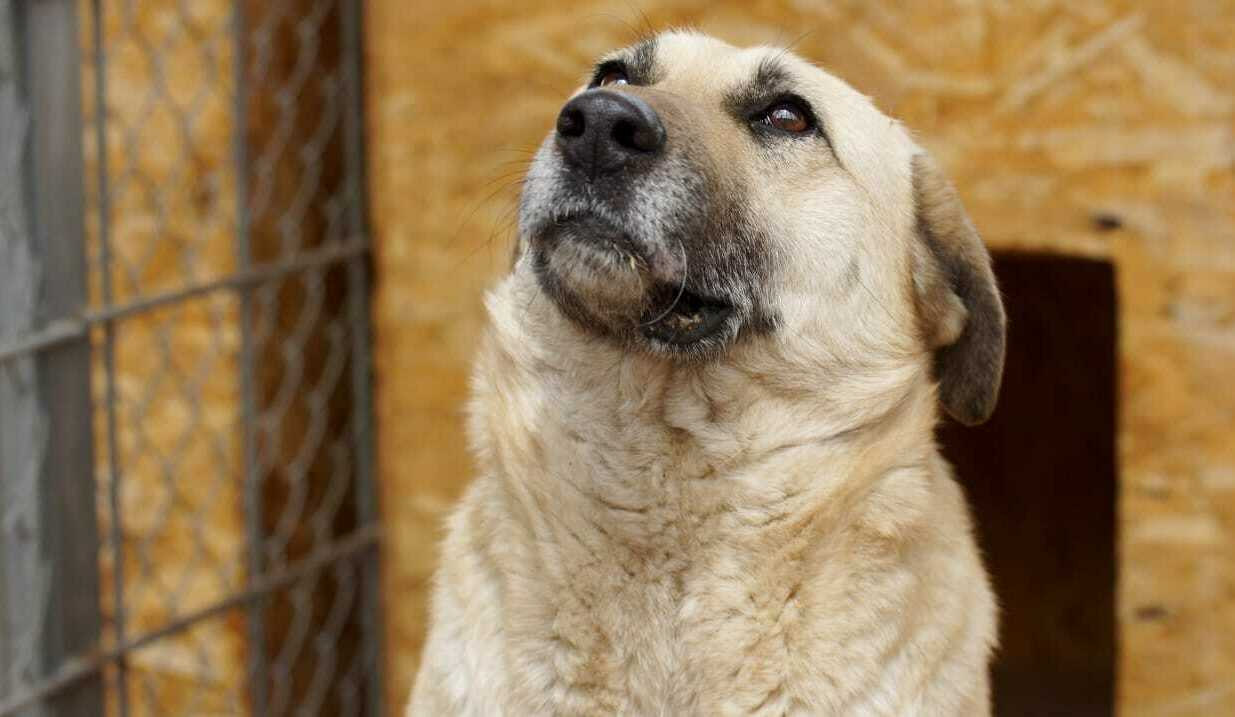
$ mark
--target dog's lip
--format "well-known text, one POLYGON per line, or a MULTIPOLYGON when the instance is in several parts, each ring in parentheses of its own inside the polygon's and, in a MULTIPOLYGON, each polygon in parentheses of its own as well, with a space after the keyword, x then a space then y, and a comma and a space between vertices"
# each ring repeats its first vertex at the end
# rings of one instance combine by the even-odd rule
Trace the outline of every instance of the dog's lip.
POLYGON ((599 257, 615 258, 623 265, 627 265, 651 283, 673 284, 676 289, 686 271, 684 251, 679 250, 679 243, 669 237, 659 240, 650 240, 629 229, 606 212, 581 209, 572 210, 554 214, 531 234, 533 241, 570 241, 599 257))
POLYGON ((646 313, 641 322, 642 332, 648 337, 671 345, 685 346, 697 343, 717 333, 735 311, 735 307, 727 301, 702 295, 682 287, 675 292, 671 303, 666 306, 662 303, 646 313))
POLYGON ((625 260, 633 258, 646 266, 648 259, 644 247, 624 228, 601 214, 592 212, 574 211, 566 213, 554 215, 539 233, 554 232, 559 236, 570 240, 598 253, 615 255, 625 260))

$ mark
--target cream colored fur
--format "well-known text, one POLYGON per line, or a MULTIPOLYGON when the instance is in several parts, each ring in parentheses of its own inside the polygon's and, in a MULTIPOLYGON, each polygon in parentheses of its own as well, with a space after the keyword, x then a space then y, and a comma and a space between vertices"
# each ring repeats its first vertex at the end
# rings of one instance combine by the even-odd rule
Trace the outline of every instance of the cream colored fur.
MULTIPOLYGON (((923 327, 912 162, 921 152, 906 131, 839 80, 789 55, 785 56, 823 117, 839 160, 751 151, 719 127, 708 141, 746 188, 743 200, 777 244, 778 266, 768 290, 781 320, 775 332, 738 342, 715 361, 687 362, 621 348, 569 322, 540 290, 524 255, 486 301, 491 321, 476 362, 470 428, 480 472, 451 518, 437 578, 429 635, 408 715, 988 715, 987 664, 996 635, 996 607, 972 535, 966 502, 932 437, 939 412, 931 349, 955 339, 966 316, 956 297, 929 301, 955 310, 923 327)), ((660 37, 657 60, 670 70, 655 91, 687 96, 704 108, 774 49, 740 50, 697 34, 673 33, 660 37)))

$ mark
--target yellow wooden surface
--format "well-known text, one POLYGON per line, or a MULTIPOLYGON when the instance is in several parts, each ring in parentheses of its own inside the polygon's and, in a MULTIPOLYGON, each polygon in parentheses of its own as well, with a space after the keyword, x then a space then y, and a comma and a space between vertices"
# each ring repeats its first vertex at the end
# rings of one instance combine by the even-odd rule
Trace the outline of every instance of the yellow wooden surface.
POLYGON ((1235 715, 1235 427, 1235 2, 855 2, 662 0, 635 3, 541 0, 440 3, 370 0, 367 22, 369 156, 379 284, 375 304, 380 477, 387 532, 384 584, 391 709, 400 706, 415 671, 425 623, 425 600, 443 515, 471 476, 461 417, 471 355, 482 323, 481 292, 507 267, 518 172, 551 125, 561 103, 599 52, 627 43, 642 26, 693 25, 736 43, 787 44, 844 77, 916 129, 956 180, 977 225, 993 247, 1047 250, 1110 258, 1117 266, 1120 301, 1120 630, 1119 699, 1123 715, 1235 715), (1124 227, 1102 233, 1092 219, 1100 211, 1119 215, 1124 227))

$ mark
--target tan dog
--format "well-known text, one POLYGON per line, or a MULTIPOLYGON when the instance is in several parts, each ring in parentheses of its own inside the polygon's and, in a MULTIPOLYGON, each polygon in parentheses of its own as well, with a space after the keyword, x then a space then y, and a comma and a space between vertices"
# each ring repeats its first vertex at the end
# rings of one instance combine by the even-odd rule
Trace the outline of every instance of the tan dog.
POLYGON ((988 661, 996 633, 996 609, 971 531, 966 503, 933 438, 938 403, 961 422, 982 422, 994 407, 1002 368, 1004 316, 985 250, 946 179, 905 129, 844 83, 782 50, 740 49, 694 33, 668 33, 605 58, 590 83, 568 102, 528 173, 521 209, 520 250, 512 273, 487 298, 491 321, 476 367, 470 429, 482 472, 451 519, 432 608, 432 623, 409 715, 980 715, 989 713, 988 661))

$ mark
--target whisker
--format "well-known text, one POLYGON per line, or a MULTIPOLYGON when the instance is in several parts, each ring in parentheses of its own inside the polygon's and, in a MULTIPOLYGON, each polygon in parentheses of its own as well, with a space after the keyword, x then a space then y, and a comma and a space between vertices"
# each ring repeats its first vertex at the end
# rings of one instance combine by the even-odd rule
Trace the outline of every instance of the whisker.
POLYGON ((780 52, 776 55, 776 59, 780 59, 789 53, 805 39, 815 32, 815 28, 811 28, 797 35, 792 41, 780 48, 780 52))
POLYGON ((683 274, 681 283, 676 296, 670 306, 663 312, 655 318, 638 325, 642 326, 648 326, 654 324, 668 316, 676 307, 684 294, 688 279, 689 273, 687 255, 683 243, 680 236, 674 235, 677 240, 682 257, 683 267, 683 274))

